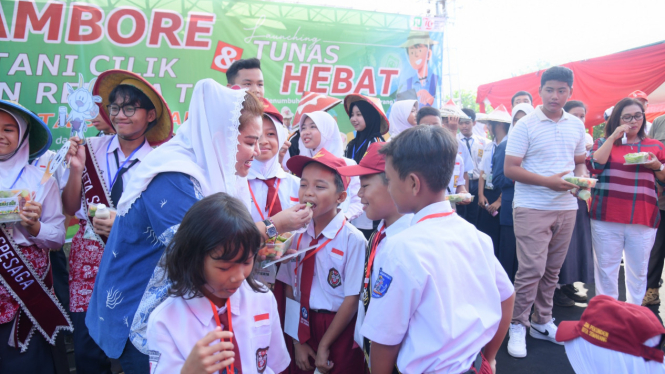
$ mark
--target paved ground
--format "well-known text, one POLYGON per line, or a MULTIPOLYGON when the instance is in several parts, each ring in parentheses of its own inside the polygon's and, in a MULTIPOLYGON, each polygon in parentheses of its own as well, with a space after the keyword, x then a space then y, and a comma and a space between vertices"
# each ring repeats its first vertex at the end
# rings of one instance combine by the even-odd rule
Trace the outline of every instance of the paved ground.
MULTIPOLYGON (((575 374, 567 359, 564 347, 548 342, 531 338, 527 331, 527 357, 519 360, 508 355, 506 346, 508 339, 507 336, 497 356, 497 373, 510 373, 514 374, 527 373, 540 373, 575 374)), ((555 306, 553 312, 556 324, 558 325, 560 321, 574 320, 579 320, 587 305, 579 303, 572 307, 564 308, 555 306)), ((625 287, 623 269, 623 265, 620 272, 619 284, 620 294, 619 299, 625 302, 625 287)), ((595 296, 595 289, 593 285, 588 286, 577 282, 576 287, 581 290, 586 288, 588 298, 595 296)), ((657 315, 662 323, 662 318, 665 314, 665 306, 652 306, 650 309, 657 315)), ((665 287, 662 287, 660 293, 661 300, 665 300, 665 287)))

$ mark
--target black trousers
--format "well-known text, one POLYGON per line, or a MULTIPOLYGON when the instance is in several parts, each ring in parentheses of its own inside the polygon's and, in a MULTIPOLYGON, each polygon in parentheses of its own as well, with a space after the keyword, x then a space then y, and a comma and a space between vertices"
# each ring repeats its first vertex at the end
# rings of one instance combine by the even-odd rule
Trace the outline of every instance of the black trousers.
POLYGON ((461 207, 463 209, 463 213, 462 217, 470 223, 475 226, 477 226, 480 209, 478 202, 478 180, 469 180, 469 193, 474 195, 473 202, 467 205, 463 206, 458 206, 458 212, 461 207))
POLYGON ((54 374, 56 373, 50 344, 45 339, 39 332, 35 332, 31 338, 26 352, 20 354, 20 349, 9 346, 8 343, 12 328, 13 322, 0 324, 0 373, 15 374, 54 374))
POLYGON ((661 220, 658 228, 656 237, 650 256, 648 268, 647 283, 647 288, 659 288, 659 283, 661 279, 663 271, 665 259, 665 211, 660 209, 661 220))
POLYGON ((90 373, 111 374, 111 363, 109 359, 103 351, 91 337, 85 322, 86 312, 70 312, 70 316, 74 327, 74 349, 77 373, 90 373))

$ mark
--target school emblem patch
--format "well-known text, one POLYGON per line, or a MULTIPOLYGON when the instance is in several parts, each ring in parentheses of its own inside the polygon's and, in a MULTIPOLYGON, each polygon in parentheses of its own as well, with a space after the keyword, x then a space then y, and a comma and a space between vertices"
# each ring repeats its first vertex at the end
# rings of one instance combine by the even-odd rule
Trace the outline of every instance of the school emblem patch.
POLYGON ((478 158, 482 158, 483 154, 483 149, 478 149, 478 158))
POLYGON ((386 294, 393 279, 392 276, 388 275, 387 273, 383 272, 381 268, 376 282, 371 294, 372 298, 381 298, 386 294))
POLYGON ((267 348, 259 348, 256 352, 256 360, 257 370, 260 374, 264 372, 267 366, 268 356, 268 351, 269 347, 265 347, 267 348))
POLYGON ((306 308, 304 307, 302 307, 301 310, 301 315, 303 319, 307 320, 308 318, 308 312, 306 308))
POLYGON ((331 268, 328 275, 327 280, 329 284, 332 288, 336 288, 340 286, 341 286, 342 282, 340 272, 334 268, 331 268))

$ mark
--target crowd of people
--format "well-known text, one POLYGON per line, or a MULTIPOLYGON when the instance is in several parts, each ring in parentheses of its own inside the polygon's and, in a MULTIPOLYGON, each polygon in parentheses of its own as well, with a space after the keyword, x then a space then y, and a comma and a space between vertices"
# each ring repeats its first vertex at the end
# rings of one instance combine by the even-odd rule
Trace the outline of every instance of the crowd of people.
POLYGON ((187 119, 175 134, 169 105, 155 88, 136 73, 120 70, 104 71, 90 90, 101 97, 99 116, 92 121, 98 136, 72 137, 63 164, 53 171, 50 130, 28 107, 0 100, 0 190, 23 191, 19 221, 0 224, 0 373, 54 373, 56 358, 51 348, 59 331, 72 331, 77 373, 111 373, 111 360, 117 360, 125 373, 359 373, 497 373, 496 355, 508 334, 507 354, 520 359, 527 355, 526 335, 564 346, 577 373, 607 373, 608 361, 615 372, 664 373, 663 352, 659 349, 665 328, 644 305, 656 304, 665 255, 665 229, 660 217, 665 207, 665 115, 648 128, 645 112, 646 95, 638 91, 617 102, 607 120, 604 134, 594 141, 585 128, 586 104, 572 100, 574 74, 566 67, 553 67, 542 73, 539 94, 543 104, 534 107, 531 93, 516 92, 509 110, 502 104, 483 117, 450 101, 438 109, 412 100, 395 101, 387 115, 378 99, 353 93, 340 100, 319 95, 329 105, 317 111, 278 111, 264 96, 264 82, 259 59, 236 60, 227 72, 227 86, 206 78, 194 86, 187 119), (552 305, 571 306, 589 302, 581 321, 555 324, 552 305), (341 103, 355 131, 348 143, 329 110, 341 103), (65 216, 79 219, 68 260, 60 249, 65 241, 65 216), (624 259, 627 303, 618 302, 618 273, 624 259), (627 165, 624 155, 647 151, 648 161, 627 165), (575 284, 595 284, 597 297, 589 301, 575 284), (590 188, 571 183, 572 176, 598 180, 590 188), (58 292, 58 280, 68 276, 68 292, 58 292))

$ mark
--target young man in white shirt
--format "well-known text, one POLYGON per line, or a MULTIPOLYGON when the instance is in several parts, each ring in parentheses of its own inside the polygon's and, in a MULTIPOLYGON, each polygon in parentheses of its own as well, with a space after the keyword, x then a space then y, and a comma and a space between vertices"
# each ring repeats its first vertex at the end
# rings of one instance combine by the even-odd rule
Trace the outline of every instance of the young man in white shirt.
POLYGON ((565 67, 555 66, 542 73, 539 93, 544 103, 519 121, 511 131, 507 146, 504 171, 506 177, 516 181, 514 203, 514 226, 517 245, 518 269, 515 280, 516 297, 507 352, 514 357, 526 357, 526 328, 530 327, 530 335, 535 338, 555 342, 557 328, 552 317, 553 296, 561 267, 565 259, 575 224, 577 205, 575 197, 568 191, 576 187, 562 178, 567 175, 571 175, 577 164, 584 164, 586 155, 584 126, 578 118, 564 111, 563 106, 572 94, 573 72, 565 67), (529 315, 535 302, 534 312, 529 323, 529 315))
POLYGON ((456 139, 452 134, 436 126, 417 126, 403 132, 397 137, 382 147, 380 153, 386 156, 386 171, 389 192, 399 212, 405 214, 414 213, 411 226, 389 239, 380 257, 375 258, 374 268, 378 274, 372 288, 372 299, 360 333, 371 341, 370 364, 373 374, 390 374, 396 365, 401 373, 492 373, 495 357, 508 328, 514 296, 513 287, 495 256, 490 239, 454 213, 446 197, 446 187, 452 175, 456 139), (429 162, 432 156, 444 162, 429 162))
POLYGON ((475 112, 471 109, 465 108, 461 110, 471 119, 460 119, 459 126, 460 131, 457 135, 458 140, 460 140, 462 145, 466 146, 470 154, 473 165, 473 170, 467 175, 469 182, 469 193, 474 195, 474 201, 469 205, 464 207, 462 217, 475 226, 477 223, 479 211, 478 202, 478 186, 480 175, 480 167, 485 148, 490 141, 487 138, 476 135, 473 130, 475 122, 475 112))

